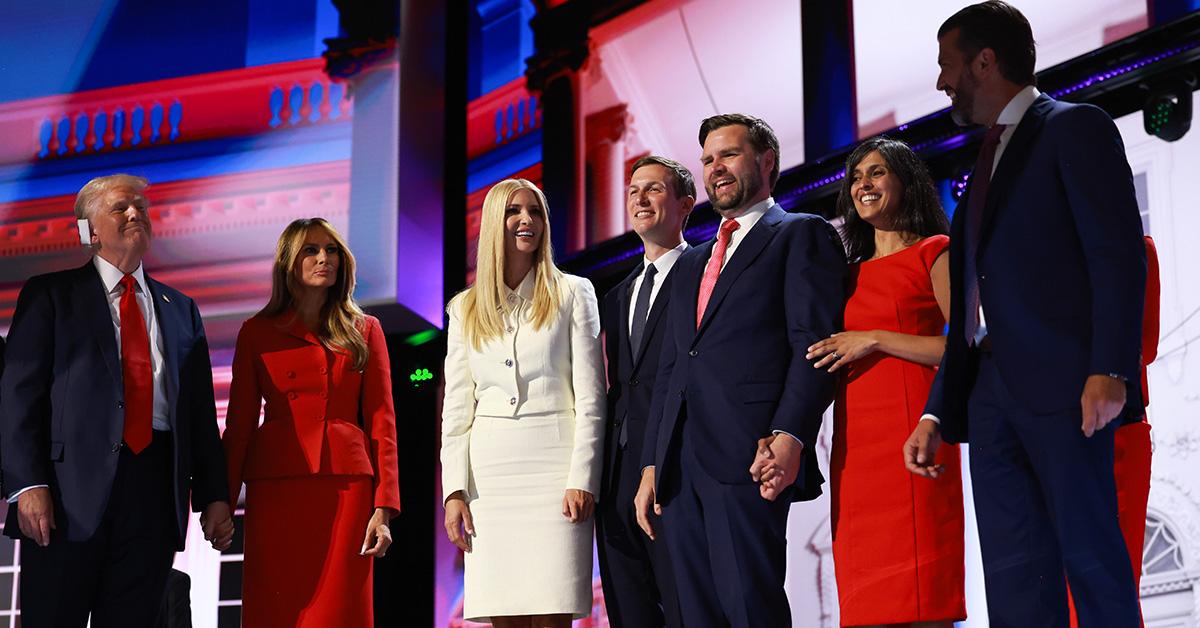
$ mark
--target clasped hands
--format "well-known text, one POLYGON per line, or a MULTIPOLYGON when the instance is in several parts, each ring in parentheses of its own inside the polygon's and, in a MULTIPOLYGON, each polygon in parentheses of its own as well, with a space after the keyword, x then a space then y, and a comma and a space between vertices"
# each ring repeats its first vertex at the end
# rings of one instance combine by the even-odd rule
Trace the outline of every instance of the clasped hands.
MULTIPOLYGON (((752 479, 759 484, 760 495, 769 501, 773 501, 779 497, 785 489, 794 483, 798 475, 802 458, 803 444, 788 434, 774 434, 758 440, 755 458, 749 470, 752 479)), ((657 502, 655 486, 655 467, 649 466, 643 470, 638 491, 634 499, 636 521, 650 540, 656 540, 656 534, 650 516, 651 510, 660 517, 662 513, 661 505, 657 502)))
POLYGON ((205 540, 211 543, 214 550, 223 551, 231 546, 234 533, 234 526, 231 509, 228 503, 224 501, 215 501, 207 505, 203 510, 200 517, 200 522, 205 540))

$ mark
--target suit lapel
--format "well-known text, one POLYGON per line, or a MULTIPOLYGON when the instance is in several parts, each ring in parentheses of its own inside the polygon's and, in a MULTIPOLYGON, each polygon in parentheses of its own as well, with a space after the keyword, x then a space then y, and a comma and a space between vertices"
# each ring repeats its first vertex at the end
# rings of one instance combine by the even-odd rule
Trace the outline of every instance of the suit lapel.
MULTIPOLYGON (((630 344, 629 325, 631 304, 633 297, 633 288, 637 277, 642 271, 639 265, 622 281, 619 296, 619 319, 615 322, 619 329, 618 333, 621 340, 620 345, 620 350, 629 356, 630 364, 634 358, 630 344)), ((639 259, 639 264, 645 263, 639 259)))
MULTIPOLYGON (((176 399, 179 388, 179 376, 177 348, 180 326, 176 320, 180 315, 180 305, 170 301, 164 295, 162 285, 146 274, 145 277, 155 312, 158 328, 162 340, 161 349, 163 360, 163 369, 166 379, 164 388, 169 400, 176 399)), ((175 403, 168 403, 168 418, 171 424, 175 424, 175 403)))
POLYGON ((979 245, 976 249, 977 260, 986 243, 997 208, 1010 190, 1013 179, 1027 161, 1027 157, 1033 140, 1037 135, 1054 101, 1044 94, 1038 96, 1023 116, 1002 155, 988 186, 988 194, 981 219, 979 245))
POLYGON ((702 333, 739 275, 754 261, 774 235, 776 227, 786 213, 783 209, 776 205, 768 209, 739 244, 731 259, 727 261, 717 280, 705 310, 703 318, 697 332, 697 337, 702 333))
POLYGON ((80 268, 79 278, 80 284, 77 293, 80 297, 83 317, 90 329, 92 338, 96 342, 116 386, 123 387, 123 378, 114 328, 114 324, 103 282, 92 261, 89 261, 85 266, 80 268))

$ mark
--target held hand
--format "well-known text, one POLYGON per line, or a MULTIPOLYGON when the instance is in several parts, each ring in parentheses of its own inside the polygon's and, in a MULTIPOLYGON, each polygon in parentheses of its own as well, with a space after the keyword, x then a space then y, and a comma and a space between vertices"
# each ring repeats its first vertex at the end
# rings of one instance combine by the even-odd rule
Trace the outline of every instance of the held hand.
POLYGON ((56 529, 53 504, 49 488, 41 487, 28 490, 20 494, 17 501, 18 523, 22 534, 42 547, 47 547, 50 541, 50 531, 56 529))
POLYGON ((445 500, 445 519, 444 523, 448 538, 452 543, 464 552, 471 552, 471 537, 475 535, 472 516, 469 506, 466 502, 462 491, 457 491, 445 500))
POLYGON ((940 427, 935 421, 925 419, 919 421, 913 432, 904 444, 902 450, 906 468, 912 473, 930 478, 937 478, 944 470, 943 465, 934 463, 936 451, 941 443, 940 427))
POLYGON ((760 483, 764 480, 763 475, 768 469, 772 467, 773 459, 773 455, 770 448, 771 444, 775 439, 777 435, 773 434, 772 435, 758 440, 756 454, 749 471, 753 481, 760 483))
POLYGON ((376 508, 368 523, 360 555, 382 558, 392 543, 392 537, 390 532, 389 523, 392 517, 392 513, 389 509, 381 508, 376 508))
POLYGON ((590 519, 594 510, 595 502, 595 498, 590 492, 578 489, 566 489, 562 504, 562 514, 572 523, 578 523, 590 519))
POLYGON ((829 338, 819 341, 808 348, 807 359, 816 360, 813 366, 819 369, 828 367, 829 372, 833 372, 843 366, 868 355, 876 350, 878 346, 878 340, 873 331, 846 331, 832 334, 829 338))
POLYGON ((655 486, 655 467, 651 466, 643 470, 638 491, 634 500, 636 521, 643 531, 652 541, 656 539, 655 532, 649 518, 650 509, 653 508, 655 514, 661 516, 662 512, 661 507, 656 501, 655 486))
POLYGON ((788 434, 777 434, 768 445, 769 456, 760 473, 760 495, 769 501, 773 501, 781 495, 786 488, 794 484, 799 473, 802 458, 803 446, 798 440, 788 434))
POLYGON ((1082 413, 1082 429, 1086 437, 1091 437, 1095 432, 1099 431, 1119 415, 1126 402, 1126 387, 1125 382, 1118 378, 1106 375, 1094 374, 1087 378, 1081 398, 1082 413))
POLYGON ((216 551, 223 551, 231 547, 234 528, 231 511, 228 503, 223 501, 217 501, 209 504, 205 507, 200 517, 200 521, 204 535, 205 540, 210 542, 216 551))

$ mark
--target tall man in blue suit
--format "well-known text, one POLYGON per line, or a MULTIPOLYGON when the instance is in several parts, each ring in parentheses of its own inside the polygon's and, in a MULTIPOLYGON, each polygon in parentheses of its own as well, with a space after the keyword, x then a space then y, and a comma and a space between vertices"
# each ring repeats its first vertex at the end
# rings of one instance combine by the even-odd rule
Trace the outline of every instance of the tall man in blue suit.
POLYGON ((144 179, 123 174, 93 179, 79 191, 75 208, 82 239, 94 254, 81 268, 32 277, 21 290, 8 340, 7 364, 0 382, 0 467, 3 473, 3 493, 11 504, 3 532, 22 541, 20 602, 24 627, 84 627, 90 618, 93 628, 154 625, 174 552, 184 548, 189 498, 201 517, 205 537, 219 550, 228 546, 233 533, 224 460, 217 427, 207 343, 198 310, 190 298, 146 275, 141 263, 152 237, 144 179))
POLYGON ((650 541, 639 529, 634 509, 634 498, 640 484, 644 436, 664 338, 669 334, 664 321, 670 294, 674 265, 688 246, 681 231, 695 201, 696 191, 693 176, 682 164, 660 156, 646 156, 634 163, 626 197, 628 220, 644 245, 645 255, 633 272, 606 295, 602 307, 609 385, 604 464, 597 518, 597 544, 600 570, 609 620, 614 628, 650 628, 681 625, 671 566, 665 540, 650 541))
POLYGON ((1137 594, 1118 523, 1113 465, 1113 432, 1127 402, 1138 398, 1140 338, 1146 266, 1141 227, 1130 170, 1119 133, 1109 116, 1097 107, 1057 102, 1034 88, 1035 51, 1031 29, 1025 17, 1006 3, 992 1, 969 6, 948 19, 939 30, 939 88, 952 98, 952 114, 960 124, 982 124, 988 129, 968 190, 953 218, 951 243, 951 312, 946 351, 922 420, 904 447, 908 468, 923 475, 937 475, 932 459, 939 441, 970 442, 970 467, 981 545, 990 623, 993 627, 1067 627, 1066 572, 1082 626, 1139 626, 1137 594))
POLYGON ((636 500, 639 522, 650 536, 655 532, 648 511, 660 512, 674 570, 684 626, 789 627, 791 617, 784 589, 787 518, 790 502, 816 498, 822 482, 813 450, 823 413, 833 396, 833 378, 804 359, 808 345, 838 330, 844 301, 845 255, 835 230, 820 217, 788 213, 769 196, 779 174, 779 143, 769 125, 757 118, 733 113, 705 119, 699 133, 706 191, 714 209, 723 217, 715 239, 685 252, 676 264, 665 324, 667 328, 644 446, 642 483, 636 500), (757 456, 771 462, 767 477, 757 456))

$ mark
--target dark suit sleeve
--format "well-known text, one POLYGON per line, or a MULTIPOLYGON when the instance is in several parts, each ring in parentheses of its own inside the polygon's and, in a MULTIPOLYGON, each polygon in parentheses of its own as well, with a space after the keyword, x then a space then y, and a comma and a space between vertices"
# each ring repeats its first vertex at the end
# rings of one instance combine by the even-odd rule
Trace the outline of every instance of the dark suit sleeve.
MULTIPOLYGON (((673 292, 682 292, 687 282, 680 280, 678 275, 672 285, 673 294, 669 303, 667 314, 661 322, 664 326, 665 335, 660 352, 659 365, 649 411, 646 423, 641 462, 642 467, 653 466, 655 462, 658 436, 666 398, 677 357, 677 349, 674 331, 677 325, 695 325, 694 320, 682 320, 678 313, 687 311, 688 307, 680 304, 688 302, 688 298, 673 292)), ((675 272, 680 272, 678 260, 675 272)))
POLYGON ((51 386, 53 379, 55 309, 47 285, 38 278, 33 278, 24 286, 19 295, 8 339, 7 364, 0 381, 0 466, 2 470, 4 498, 26 487, 50 484, 49 434, 51 386))
POLYGON ((181 378, 181 386, 189 386, 188 396, 191 416, 192 500, 193 509, 198 512, 212 502, 229 501, 226 464, 217 426, 211 363, 208 344, 199 312, 193 301, 191 308, 193 331, 197 339, 186 360, 181 378))
POLYGON ((1140 342, 1146 274, 1145 251, 1132 177, 1119 132, 1110 117, 1099 108, 1083 105, 1062 111, 1056 130, 1058 164, 1085 258, 1092 291, 1092 338, 1090 364, 1090 374, 1120 374, 1133 383, 1140 375, 1140 342))
POLYGON ((812 449, 820 428, 823 413, 833 399, 834 377, 824 369, 815 369, 806 357, 808 347, 840 330, 844 301, 846 263, 844 251, 836 231, 823 218, 807 217, 789 224, 789 248, 784 275, 784 303, 788 335, 792 356, 784 381, 783 391, 770 430, 786 432, 800 439, 806 448, 812 449))

